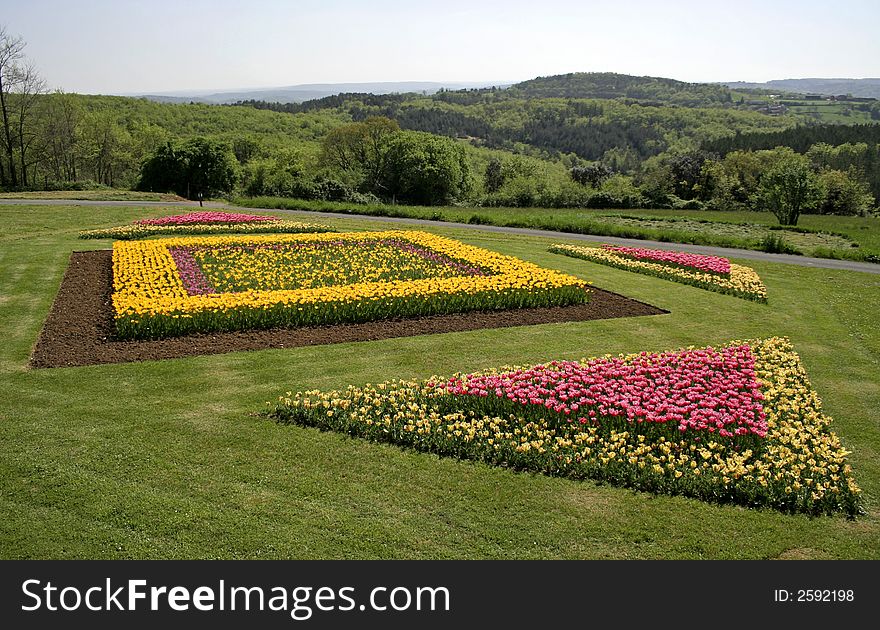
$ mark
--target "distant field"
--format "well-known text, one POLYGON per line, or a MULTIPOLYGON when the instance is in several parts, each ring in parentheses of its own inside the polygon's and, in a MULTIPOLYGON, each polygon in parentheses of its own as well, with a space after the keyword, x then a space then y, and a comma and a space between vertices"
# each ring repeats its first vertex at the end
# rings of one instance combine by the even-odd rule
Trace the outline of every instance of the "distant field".
MULTIPOLYGON (((33 370, 26 363, 73 250, 108 248, 111 241, 80 241, 80 229, 114 226, 136 219, 175 213, 171 208, 0 206, 0 328, 5 336, 0 352, 0 558, 863 558, 880 559, 880 426, 876 420, 880 401, 880 289, 875 275, 748 261, 766 283, 770 303, 765 305, 547 252, 551 239, 432 226, 423 229, 584 278, 599 286, 671 311, 668 315, 540 325, 114 365, 33 370), (789 335, 849 455, 869 513, 851 522, 841 517, 813 518, 635 491, 611 486, 526 473, 430 455, 297 426, 282 426, 258 413, 285 391, 335 388, 517 364, 713 344, 772 335, 789 335)), ((326 218, 326 222, 343 231, 387 228, 387 222, 326 218)))
POLYGON ((768 236, 782 238, 791 252, 820 257, 867 260, 880 255, 880 217, 841 217, 817 215, 802 215, 798 227, 809 232, 823 232, 823 234, 771 229, 779 225, 772 213, 671 210, 617 210, 518 208, 421 207, 416 206, 384 205, 369 206, 323 202, 309 202, 291 199, 258 197, 236 199, 236 204, 249 207, 295 209, 331 212, 345 212, 378 216, 402 216, 445 221, 529 228, 620 237, 761 250, 767 249, 764 241, 768 236))
POLYGON ((788 108, 789 113, 808 117, 822 123, 847 124, 859 124, 877 122, 871 118, 870 112, 858 110, 858 103, 811 101, 793 101, 785 100, 784 102, 788 108))
POLYGON ((72 191, 45 191, 23 192, 12 192, 0 193, 0 198, 29 199, 51 199, 74 200, 105 201, 185 201, 185 199, 174 194, 145 192, 117 189, 104 189, 100 190, 72 191))

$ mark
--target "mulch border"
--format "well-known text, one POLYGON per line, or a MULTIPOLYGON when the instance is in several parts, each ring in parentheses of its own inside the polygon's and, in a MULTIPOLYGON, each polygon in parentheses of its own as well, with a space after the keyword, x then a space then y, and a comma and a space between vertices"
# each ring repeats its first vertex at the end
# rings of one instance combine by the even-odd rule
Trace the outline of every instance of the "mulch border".
POLYGON ((61 285, 32 353, 30 366, 36 368, 67 367, 167 359, 232 352, 379 340, 400 337, 518 326, 664 314, 669 311, 594 287, 589 305, 467 313, 352 324, 200 334, 157 340, 119 340, 115 339, 110 297, 112 290, 112 252, 108 250, 73 252, 61 285))

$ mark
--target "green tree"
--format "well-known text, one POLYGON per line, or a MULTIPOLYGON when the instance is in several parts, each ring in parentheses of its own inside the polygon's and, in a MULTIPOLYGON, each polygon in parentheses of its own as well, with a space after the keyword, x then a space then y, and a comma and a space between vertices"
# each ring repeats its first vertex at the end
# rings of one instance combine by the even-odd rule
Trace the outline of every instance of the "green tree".
POLYGON ((387 161, 387 139, 400 130, 396 121, 380 116, 372 116, 360 122, 343 125, 332 130, 322 140, 323 163, 331 165, 343 171, 357 171, 364 188, 375 193, 379 193, 384 180, 387 161))
POLYGON ((470 190, 470 174, 464 148, 449 139, 423 132, 403 131, 392 135, 387 142, 387 167, 382 190, 394 200, 423 205, 444 205, 462 197, 470 190))
POLYGON ((602 185, 607 179, 613 175, 613 171, 609 167, 600 163, 597 163, 585 166, 576 166, 570 169, 569 173, 572 180, 582 185, 591 187, 595 189, 602 185))
POLYGON ((281 149, 267 157, 253 158, 242 169, 241 187, 244 193, 251 196, 267 195, 276 196, 302 196, 303 189, 307 186, 305 182, 305 168, 301 154, 293 149, 281 149))
POLYGON ((698 150, 672 155, 668 158, 668 162, 673 180, 672 184, 675 194, 682 199, 689 200, 700 196, 701 189, 707 185, 704 179, 703 167, 707 161, 717 159, 717 156, 706 152, 698 150))
POLYGON ((496 157, 492 157, 486 167, 484 178, 484 188, 487 193, 492 193, 496 192, 504 185, 505 179, 501 160, 496 157))
POLYGON ((46 99, 46 113, 42 133, 46 147, 45 152, 45 165, 54 180, 58 182, 72 182, 77 181, 77 146, 81 134, 80 123, 82 116, 82 108, 74 97, 61 91, 57 91, 46 99))
POLYGON ((848 215, 864 215, 870 210, 874 203, 874 199, 865 183, 845 172, 833 169, 826 169, 819 174, 819 179, 825 194, 818 209, 821 214, 848 215))
POLYGON ((84 116, 82 124, 82 135, 78 150, 83 161, 95 182, 113 187, 119 183, 120 175, 129 167, 133 165, 132 146, 132 139, 126 128, 119 123, 115 114, 108 112, 92 112, 84 116))
POLYGON ((790 151, 780 153, 772 167, 762 176, 759 186, 759 198, 766 209, 772 212, 782 225, 796 225, 802 212, 816 207, 823 197, 822 186, 807 157, 790 151))
POLYGON ((231 191, 235 186, 237 178, 236 159, 229 145, 202 137, 195 137, 183 143, 168 143, 159 148, 157 152, 143 164, 138 190, 163 191, 171 191, 191 199, 213 196, 231 191))
POLYGON ((20 37, 14 37, 8 34, 5 27, 0 26, 0 115, 3 127, 2 144, 5 162, 0 168, 0 185, 10 184, 13 188, 19 185, 18 165, 15 156, 16 145, 14 112, 10 102, 10 94, 20 82, 20 65, 24 57, 25 41, 20 37))
POLYGON ((640 188, 643 194, 654 206, 668 206, 670 202, 670 196, 674 194, 673 180, 674 180, 671 168, 667 161, 660 156, 654 156, 644 161, 636 178, 636 183, 640 188))
POLYGON ((233 139, 232 144, 232 150, 239 164, 245 165, 251 160, 259 156, 262 150, 262 144, 258 136, 250 135, 242 135, 233 139))
POLYGON ((14 187, 27 187, 29 168, 37 163, 36 155, 42 153, 42 140, 32 119, 36 117, 38 99, 46 91, 45 83, 32 64, 28 63, 24 56, 25 43, 21 37, 13 37, 7 33, 5 27, 0 26, 0 118, 2 122, 2 134, 0 138, 6 163, 0 167, 0 185, 10 184, 14 187))

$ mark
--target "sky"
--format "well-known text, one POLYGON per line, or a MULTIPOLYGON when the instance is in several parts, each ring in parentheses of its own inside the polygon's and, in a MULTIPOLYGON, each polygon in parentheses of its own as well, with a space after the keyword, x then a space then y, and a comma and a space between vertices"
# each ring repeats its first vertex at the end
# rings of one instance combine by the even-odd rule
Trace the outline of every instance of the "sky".
POLYGON ((570 72, 610 72, 667 77, 690 82, 745 81, 813 77, 880 78, 880 0, 673 1, 513 0, 425 0, 248 0, 114 0, 0 0, 0 25, 27 42, 25 52, 51 87, 71 92, 116 94, 271 87, 313 83, 408 81, 508 82, 570 72))

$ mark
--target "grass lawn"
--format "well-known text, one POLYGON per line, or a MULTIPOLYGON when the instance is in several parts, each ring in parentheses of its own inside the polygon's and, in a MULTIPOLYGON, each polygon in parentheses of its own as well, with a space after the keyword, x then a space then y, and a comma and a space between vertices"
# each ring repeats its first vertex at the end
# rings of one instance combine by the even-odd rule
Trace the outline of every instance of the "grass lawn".
POLYGON ((768 228, 779 225, 773 213, 670 210, 615 210, 591 209, 430 207, 378 205, 370 206, 325 202, 313 202, 281 198, 237 198, 235 203, 246 207, 298 209, 331 212, 347 212, 377 216, 402 216, 444 221, 498 225, 652 240, 761 250, 766 248, 763 241, 769 236, 783 239, 791 252, 820 257, 867 260, 871 257, 880 258, 880 217, 845 217, 814 215, 801 215, 798 227, 818 234, 768 228))
POLYGON ((50 199, 73 200, 106 201, 184 201, 185 199, 174 194, 168 193, 161 193, 143 192, 120 189, 100 189, 98 190, 70 191, 49 191, 15 192, 0 193, 0 198, 31 199, 50 199))
MULTIPOLYGON (((147 363, 29 371, 27 360, 72 251, 109 247, 109 241, 78 241, 77 231, 171 213, 158 208, 0 206, 0 326, 5 340, 0 352, 0 558, 880 558, 880 313, 880 280, 874 275, 743 261, 761 274, 769 292, 768 306, 546 252, 550 239, 436 228, 431 231, 586 278, 597 285, 672 311, 670 315, 454 333, 371 342, 229 354, 147 363), (288 390, 341 388, 398 377, 416 378, 515 363, 722 343, 731 339, 789 335, 848 450, 858 484, 864 489, 868 514, 851 522, 842 517, 814 518, 707 503, 525 473, 412 452, 306 428, 279 425, 259 414, 267 401, 288 390)), ((362 230, 386 227, 378 221, 333 220, 337 228, 362 230)))

